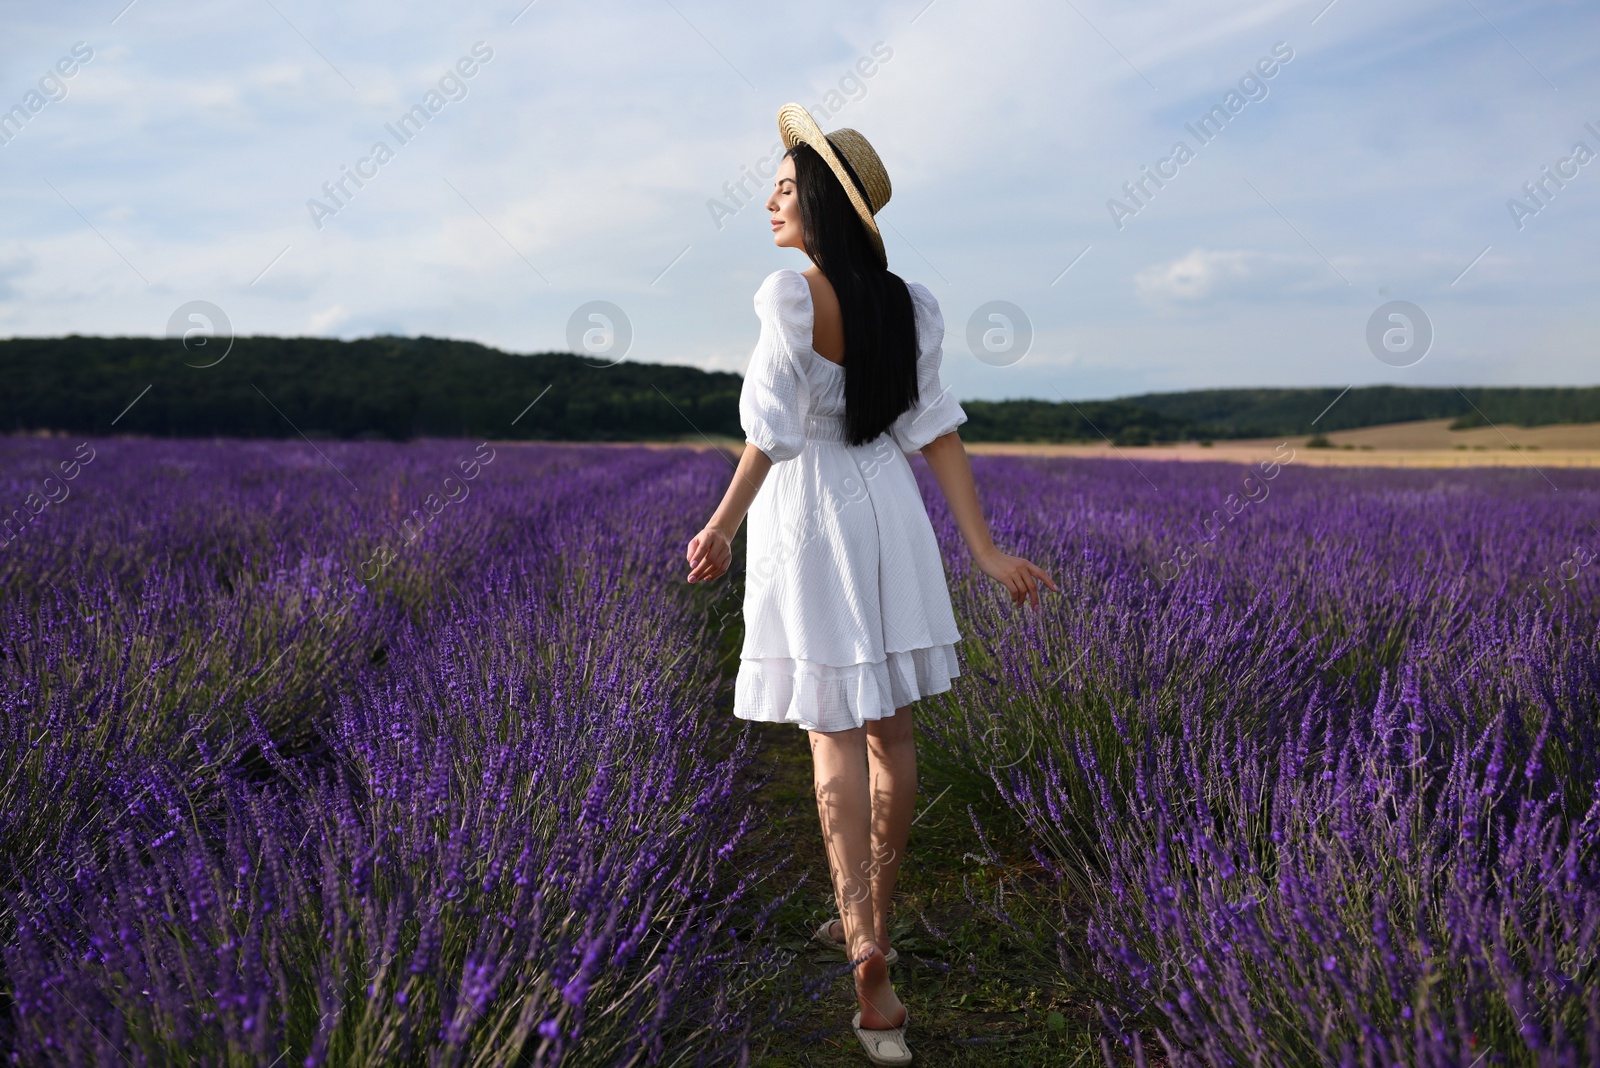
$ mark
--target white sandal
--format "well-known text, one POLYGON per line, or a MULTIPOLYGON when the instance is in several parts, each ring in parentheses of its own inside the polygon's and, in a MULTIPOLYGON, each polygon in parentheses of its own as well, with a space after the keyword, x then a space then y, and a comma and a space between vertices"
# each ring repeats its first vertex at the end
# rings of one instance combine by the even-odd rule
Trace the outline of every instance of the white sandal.
POLYGON ((861 1014, 858 1010, 852 1018, 852 1026, 871 1062, 877 1065, 904 1065, 912 1063, 913 1058, 905 1039, 904 1031, 909 1022, 909 1010, 900 1028, 886 1029, 865 1029, 860 1026, 861 1014))
MULTIPOLYGON (((833 923, 836 922, 837 918, 830 918, 822 923, 813 934, 815 940, 832 949, 845 950, 847 944, 842 940, 834 940, 829 933, 833 923)), ((897 950, 892 946, 884 958, 887 965, 894 965, 899 959, 897 950)), ((887 1062, 891 1063, 903 1063, 901 1062, 887 1062)))

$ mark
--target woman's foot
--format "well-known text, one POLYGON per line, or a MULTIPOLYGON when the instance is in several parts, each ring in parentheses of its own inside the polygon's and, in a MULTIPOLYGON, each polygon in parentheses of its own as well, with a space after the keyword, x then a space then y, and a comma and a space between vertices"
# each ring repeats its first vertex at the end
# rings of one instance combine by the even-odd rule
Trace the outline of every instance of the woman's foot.
POLYGON ((863 942, 851 955, 857 962, 854 971, 856 991, 861 1013, 860 1027, 870 1030, 884 1030, 904 1026, 908 1011, 897 996, 889 979, 889 969, 881 951, 875 943, 863 942))
MULTIPOLYGON (((841 946, 845 943, 845 935, 843 929, 842 921, 834 918, 827 930, 828 939, 841 946)), ((886 955, 891 952, 892 947, 888 946, 888 939, 886 935, 879 942, 880 949, 886 955)))

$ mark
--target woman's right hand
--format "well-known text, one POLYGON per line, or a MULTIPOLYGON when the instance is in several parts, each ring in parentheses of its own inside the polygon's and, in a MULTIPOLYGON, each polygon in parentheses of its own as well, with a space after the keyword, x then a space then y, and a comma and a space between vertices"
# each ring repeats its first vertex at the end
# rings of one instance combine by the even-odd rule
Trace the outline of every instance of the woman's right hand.
POLYGON ((1036 611, 1040 603, 1036 581, 1042 581, 1051 591, 1060 592, 1045 572, 1027 559, 1003 553, 997 549, 974 559, 979 570, 1005 585, 1014 605, 1029 601, 1036 611))
POLYGON ((708 525, 691 539, 686 554, 691 570, 687 582, 707 581, 719 577, 726 572, 731 564, 731 538, 726 533, 712 526, 708 525))

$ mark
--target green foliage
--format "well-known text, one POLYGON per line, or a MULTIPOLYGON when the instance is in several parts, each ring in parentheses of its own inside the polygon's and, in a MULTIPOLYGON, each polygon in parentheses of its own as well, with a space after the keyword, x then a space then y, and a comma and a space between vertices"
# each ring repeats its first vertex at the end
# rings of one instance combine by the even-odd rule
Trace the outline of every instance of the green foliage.
POLYGON ((1183 440, 1193 435, 1194 426, 1187 420, 1171 417, 1119 400, 1064 403, 1038 400, 972 401, 961 401, 969 420, 959 429, 963 440, 975 442, 1085 442, 1112 441, 1118 445, 1141 445, 1155 442, 1183 440))
POLYGON ((1452 430, 1494 424, 1528 426, 1568 423, 1600 422, 1600 387, 1450 387, 1434 388, 1374 386, 1351 389, 1342 395, 1339 388, 1274 389, 1225 389, 1143 395, 1124 398, 1124 402, 1182 422, 1216 427, 1216 437, 1299 436, 1317 430, 1325 432, 1396 423, 1452 417, 1452 430))
POLYGON ((157 436, 291 437, 404 440, 421 436, 584 441, 700 439, 701 434, 742 439, 736 408, 742 380, 737 374, 625 361, 601 367, 568 353, 509 354, 477 343, 428 338, 377 337, 348 342, 324 338, 238 337, 224 359, 183 349, 176 339, 72 337, 0 340, 0 375, 8 385, 0 399, 0 426, 7 430, 51 429, 100 434, 121 432, 157 436))

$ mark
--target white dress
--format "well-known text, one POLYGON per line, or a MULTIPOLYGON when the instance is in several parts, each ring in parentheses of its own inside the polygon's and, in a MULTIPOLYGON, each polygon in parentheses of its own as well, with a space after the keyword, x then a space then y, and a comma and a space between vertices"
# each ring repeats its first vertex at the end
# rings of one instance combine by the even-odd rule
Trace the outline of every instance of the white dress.
POLYGON ((888 716, 917 699, 946 691, 960 673, 955 644, 962 639, 953 615, 942 557, 906 452, 914 452, 966 421, 967 415, 939 381, 944 325, 939 305, 924 285, 909 282, 917 331, 919 400, 874 441, 853 447, 844 443, 844 368, 812 350, 813 309, 808 282, 798 271, 783 268, 766 277, 753 299, 762 329, 740 392, 740 417, 747 440, 775 462, 748 512, 744 640, 735 688, 734 715, 742 719, 794 723, 806 730, 838 731, 888 716))

